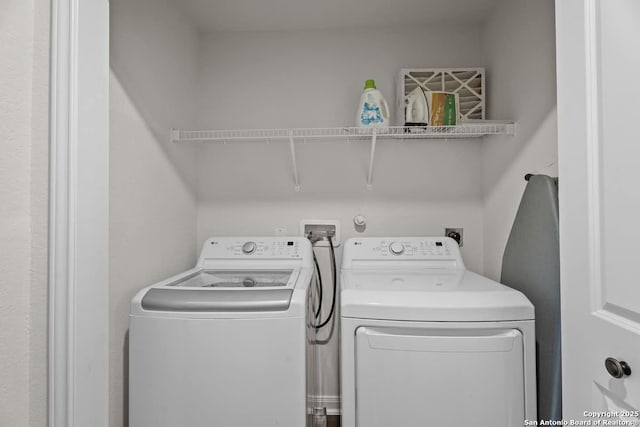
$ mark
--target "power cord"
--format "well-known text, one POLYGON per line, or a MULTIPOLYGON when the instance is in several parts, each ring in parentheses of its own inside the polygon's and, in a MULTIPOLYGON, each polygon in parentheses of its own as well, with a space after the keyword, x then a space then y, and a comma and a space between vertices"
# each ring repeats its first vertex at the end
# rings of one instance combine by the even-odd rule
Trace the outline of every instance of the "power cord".
POLYGON ((315 268, 315 282, 318 295, 318 301, 319 301, 317 309, 315 313, 315 319, 318 319, 320 315, 322 307, 323 291, 323 287, 319 264, 315 253, 312 248, 313 257, 315 268))
POLYGON ((312 252, 314 264, 314 273, 316 292, 318 296, 318 306, 314 313, 315 320, 316 318, 317 320, 320 315, 322 307, 323 291, 323 283, 318 260, 315 253, 313 249, 314 245, 318 241, 322 239, 318 237, 314 238, 312 231, 309 231, 306 237, 311 242, 312 246, 312 252))
MULTIPOLYGON (((320 329, 328 324, 334 315, 336 300, 337 283, 336 270, 335 250, 333 244, 332 237, 327 235, 327 239, 329 243, 330 253, 332 264, 332 271, 333 291, 332 302, 330 312, 327 318, 319 324, 313 326, 317 329, 320 329)), ((320 305, 319 307, 318 314, 320 313, 320 309, 323 301, 320 301, 320 305)), ((318 270, 318 275, 320 276, 319 268, 318 270)))

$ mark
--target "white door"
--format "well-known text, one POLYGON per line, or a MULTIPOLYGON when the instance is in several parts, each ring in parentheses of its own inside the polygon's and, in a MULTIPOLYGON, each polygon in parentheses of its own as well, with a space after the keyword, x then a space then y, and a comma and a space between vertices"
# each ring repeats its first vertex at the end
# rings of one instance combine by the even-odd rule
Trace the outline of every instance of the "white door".
POLYGON ((634 132, 640 125, 640 0, 556 0, 558 91, 559 156, 563 353, 563 408, 565 420, 578 419, 591 420, 593 425, 638 425, 640 405, 640 241, 640 227, 635 223, 640 217, 640 135, 634 132), (632 374, 616 378, 605 369, 606 358, 611 358, 609 369, 615 374, 617 362, 627 362, 632 374), (619 418, 630 421, 622 424, 604 424, 602 420, 613 421, 619 418), (611 411, 609 415, 598 417, 588 411, 611 411))

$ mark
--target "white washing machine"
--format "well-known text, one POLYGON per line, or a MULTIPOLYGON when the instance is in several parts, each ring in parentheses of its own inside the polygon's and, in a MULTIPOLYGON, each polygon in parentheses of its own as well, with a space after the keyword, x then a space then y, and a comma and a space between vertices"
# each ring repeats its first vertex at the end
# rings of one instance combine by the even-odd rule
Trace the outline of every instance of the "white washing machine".
POLYGON ((524 425, 524 419, 536 420, 534 308, 523 294, 465 269, 457 243, 453 239, 436 237, 401 237, 397 238, 357 238, 348 240, 344 247, 341 277, 341 313, 342 427, 434 426, 441 427, 514 427, 524 425))
POLYGON ((144 289, 135 296, 132 302, 130 319, 129 410, 131 427, 205 427, 305 426, 307 397, 306 364, 308 291, 313 272, 313 261, 311 243, 305 238, 224 238, 207 239, 195 268, 144 289))

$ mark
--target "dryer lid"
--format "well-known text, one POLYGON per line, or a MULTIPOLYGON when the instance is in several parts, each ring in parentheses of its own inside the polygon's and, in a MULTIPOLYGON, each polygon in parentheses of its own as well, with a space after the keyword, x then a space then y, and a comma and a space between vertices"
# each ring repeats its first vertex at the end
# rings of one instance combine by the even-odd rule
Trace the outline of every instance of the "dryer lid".
POLYGON ((462 269, 407 270, 403 269, 389 270, 372 269, 344 271, 342 275, 341 308, 343 317, 370 319, 421 321, 476 322, 481 321, 510 321, 534 319, 534 307, 523 294, 487 278, 462 269))

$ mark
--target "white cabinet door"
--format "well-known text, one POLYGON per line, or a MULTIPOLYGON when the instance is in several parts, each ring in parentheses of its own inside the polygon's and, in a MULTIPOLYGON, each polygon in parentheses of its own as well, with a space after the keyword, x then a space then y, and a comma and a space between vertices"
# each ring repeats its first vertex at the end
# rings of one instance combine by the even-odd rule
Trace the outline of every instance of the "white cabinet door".
POLYGON ((638 425, 637 411, 640 407, 640 249, 640 227, 634 223, 640 219, 640 134, 636 133, 640 122, 640 2, 636 0, 557 0, 556 5, 558 88, 560 219, 561 242, 564 420, 582 419, 594 421, 600 419, 587 411, 612 411, 605 419, 610 422, 621 418, 630 424, 595 424, 591 425, 638 425), (604 368, 607 357, 630 365, 631 375, 615 378, 604 368))

